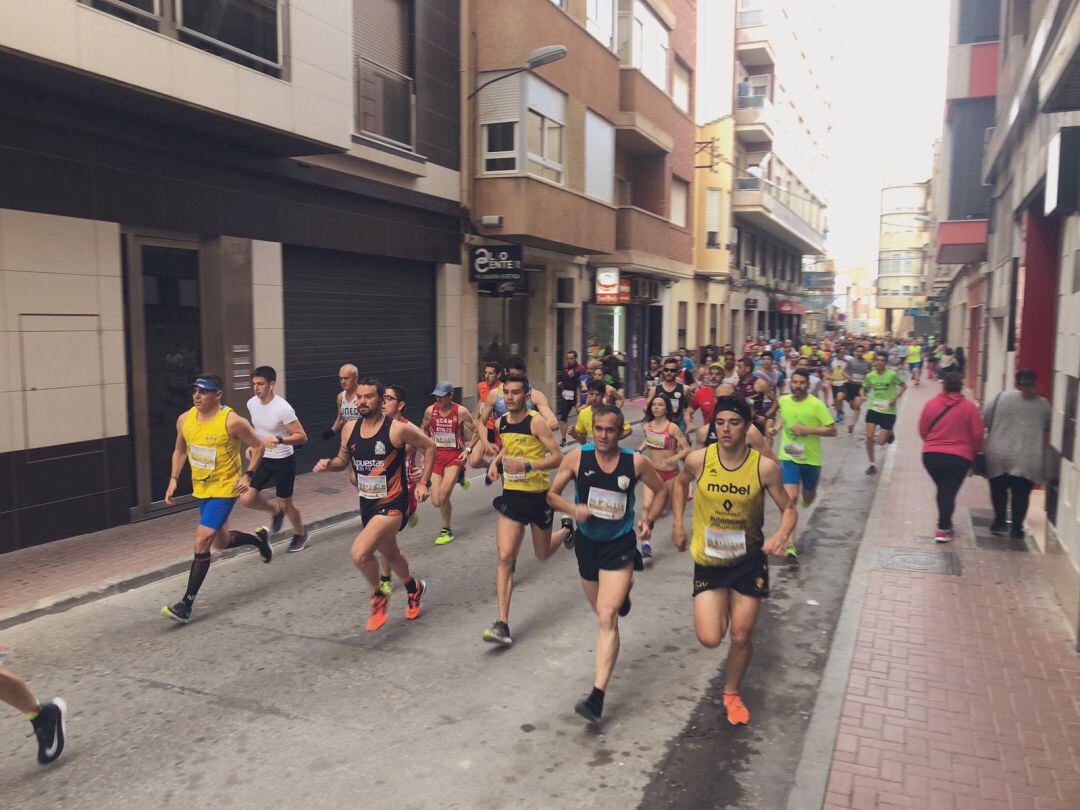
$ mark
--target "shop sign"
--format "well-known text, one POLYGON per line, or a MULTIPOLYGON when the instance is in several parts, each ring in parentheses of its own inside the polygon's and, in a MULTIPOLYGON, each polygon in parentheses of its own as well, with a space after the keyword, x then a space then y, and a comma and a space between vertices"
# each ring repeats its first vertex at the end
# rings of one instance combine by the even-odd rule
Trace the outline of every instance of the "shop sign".
POLYGON ((777 303, 777 311, 783 314, 804 315, 806 312, 806 307, 804 304, 790 300, 779 300, 777 303))
MULTIPOLYGON (((597 268, 595 276, 595 299, 597 304, 619 304, 622 291, 622 284, 620 280, 620 272, 618 268, 597 268)), ((629 292, 629 283, 627 279, 627 292, 629 292)))
POLYGON ((744 302, 744 310, 756 310, 758 307, 758 299, 754 298, 746 298, 744 302))
POLYGON ((520 281, 523 273, 523 247, 519 245, 489 245, 487 246, 471 246, 469 257, 469 281, 476 282, 520 281))

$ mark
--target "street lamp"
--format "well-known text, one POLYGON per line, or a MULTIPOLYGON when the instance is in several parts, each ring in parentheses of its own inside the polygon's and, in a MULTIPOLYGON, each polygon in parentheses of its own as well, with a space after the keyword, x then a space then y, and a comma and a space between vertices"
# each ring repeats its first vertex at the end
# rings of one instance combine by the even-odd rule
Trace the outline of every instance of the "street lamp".
POLYGON ((535 49, 529 55, 525 65, 494 78, 478 86, 467 98, 471 100, 484 88, 498 81, 523 72, 536 70, 540 67, 565 58, 569 52, 565 45, 550 45, 535 49))

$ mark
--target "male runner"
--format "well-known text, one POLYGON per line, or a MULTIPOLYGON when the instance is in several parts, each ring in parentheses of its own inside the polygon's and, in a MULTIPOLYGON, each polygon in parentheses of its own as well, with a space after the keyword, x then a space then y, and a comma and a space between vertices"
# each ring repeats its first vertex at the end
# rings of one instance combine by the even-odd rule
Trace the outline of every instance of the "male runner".
MULTIPOLYGON (((405 448, 405 466, 410 498, 409 502, 407 528, 414 528, 418 523, 416 493, 416 485, 422 473, 422 455, 416 447, 406 443, 405 448)), ((386 391, 383 398, 383 415, 390 419, 408 425, 414 424, 404 415, 407 401, 406 389, 401 384, 386 384, 386 391)), ((378 558, 379 563, 380 589, 386 596, 390 596, 393 590, 392 579, 392 572, 389 562, 385 556, 379 553, 378 558)), ((350 470, 350 481, 353 486, 357 486, 356 470, 350 470)))
POLYGON ((721 382, 722 366, 718 362, 710 364, 707 370, 708 377, 696 386, 687 405, 686 423, 692 427, 694 420, 694 414, 700 410, 702 417, 702 425, 707 426, 712 420, 716 396, 715 389, 721 382))
MULTIPOLYGON (((752 422, 748 429, 747 438, 747 446, 757 451, 764 457, 777 462, 775 452, 760 430, 752 422)), ((695 443, 700 446, 705 447, 711 446, 718 441, 716 432, 715 419, 707 424, 700 427, 695 431, 695 443)), ((716 390, 716 398, 738 396, 733 385, 728 383, 722 383, 716 390)))
POLYGON ((578 381, 585 372, 585 368, 578 362, 578 354, 575 350, 566 351, 563 369, 557 383, 557 394, 559 398, 557 406, 557 412, 560 434, 560 447, 565 446, 566 442, 569 418, 577 402, 578 381))
POLYGON ((844 397, 852 411, 852 419, 848 426, 848 432, 852 435, 858 419, 860 410, 865 400, 863 393, 863 385, 866 375, 870 369, 870 364, 865 360, 861 348, 855 348, 847 359, 847 374, 849 378, 844 387, 844 397))
POLYGON ((797 526, 797 511, 783 487, 779 466, 745 445, 752 414, 748 403, 739 397, 722 397, 717 400, 715 422, 718 441, 713 446, 694 451, 687 458, 674 488, 673 543, 682 552, 689 546, 683 518, 690 484, 695 485, 691 555, 694 561, 694 625, 700 644, 711 649, 719 646, 730 625, 731 639, 723 699, 730 724, 748 724, 749 713, 738 692, 751 659, 751 636, 762 600, 769 592, 767 555, 781 554, 797 526), (764 537, 764 496, 766 489, 782 513, 779 530, 769 538, 764 537))
MULTIPOLYGON (((287 514, 293 529, 293 535, 287 553, 302 552, 308 540, 299 511, 292 500, 296 473, 294 446, 306 444, 307 436, 291 405, 275 393, 277 374, 271 366, 259 366, 252 373, 252 385, 255 395, 247 403, 252 425, 263 442, 264 448, 262 461, 248 488, 240 497, 240 503, 246 507, 268 512, 272 515, 270 531, 271 537, 279 532, 287 514), (260 497, 259 493, 272 483, 276 486, 276 508, 260 497)), ((253 451, 247 453, 249 460, 253 451)))
POLYGON ((579 573, 587 600, 597 616, 598 632, 595 679, 591 693, 575 705, 575 712, 593 723, 601 719, 605 692, 618 655, 620 644, 618 618, 630 611, 629 595, 634 570, 643 570, 644 566, 637 545, 638 538, 649 541, 654 523, 666 507, 667 488, 648 458, 619 447, 618 438, 625 420, 620 409, 603 404, 593 407, 594 442, 574 450, 562 460, 547 497, 548 506, 572 516, 576 522, 575 547, 579 573), (652 504, 634 532, 635 489, 639 479, 653 492, 652 504), (571 479, 575 480, 576 494, 573 504, 563 497, 562 492, 571 479))
POLYGON ((910 376, 914 381, 914 386, 919 386, 921 382, 921 377, 923 360, 921 343, 917 340, 913 340, 907 348, 906 361, 910 376))
POLYGON ((590 382, 602 382, 605 386, 603 398, 603 403, 621 408, 625 400, 622 394, 613 386, 608 383, 602 366, 598 366, 590 372, 591 377, 590 382))
POLYGON ((875 357, 873 370, 866 375, 863 385, 867 401, 866 430, 866 449, 870 463, 866 471, 867 476, 879 472, 875 463, 875 438, 877 444, 884 445, 890 441, 894 430, 898 402, 906 390, 906 385, 898 372, 894 369, 886 368, 888 358, 886 353, 880 351, 875 357))
POLYGON ((464 478, 465 466, 469 453, 465 446, 464 433, 466 427, 473 436, 477 433, 477 426, 468 410, 453 401, 453 384, 449 381, 440 381, 431 393, 437 400, 425 410, 420 430, 431 435, 435 443, 435 464, 433 469, 431 498, 433 505, 440 509, 443 522, 442 529, 434 541, 437 546, 447 544, 456 539, 451 527, 452 509, 450 500, 454 485, 459 482, 466 491, 469 487, 468 481, 464 478))
POLYGON ((227 520, 238 499, 248 488, 262 460, 263 443, 250 423, 222 404, 223 390, 221 379, 215 375, 203 374, 195 380, 192 391, 194 406, 179 417, 176 423, 177 438, 171 461, 171 475, 164 499, 167 505, 173 505, 179 477, 186 463, 190 463, 194 498, 199 502, 199 522, 195 534, 194 558, 184 596, 176 605, 162 607, 162 615, 184 625, 189 621, 194 601, 210 567, 211 548, 222 549, 250 545, 258 550, 264 563, 272 562, 273 550, 269 543, 269 531, 262 526, 253 534, 226 530, 227 520), (242 472, 240 443, 254 449, 249 459, 247 473, 242 472))
POLYGON ((391 568, 405 586, 407 593, 406 619, 415 620, 421 615, 426 582, 412 578, 408 562, 398 546, 396 534, 406 526, 409 518, 410 496, 406 470, 406 456, 409 445, 424 451, 423 471, 415 489, 416 502, 422 503, 427 500, 434 461, 434 442, 414 425, 386 417, 383 411, 384 386, 378 379, 365 377, 358 384, 359 419, 344 425, 339 453, 333 459, 319 459, 313 472, 338 471, 350 466, 356 475, 362 528, 351 547, 351 559, 371 585, 370 614, 365 627, 369 631, 377 631, 387 621, 389 596, 384 592, 379 579, 379 568, 374 558, 376 550, 389 561, 391 568))
POLYGON ((685 408, 689 400, 688 389, 677 379, 682 369, 682 363, 678 356, 667 357, 662 366, 662 383, 647 393, 646 401, 650 401, 656 395, 664 397, 671 404, 672 421, 686 434, 687 428, 684 415, 685 408))
POLYGON ((336 417, 330 428, 323 432, 322 437, 325 441, 331 439, 347 422, 356 420, 359 416, 356 391, 359 371, 354 364, 345 364, 339 370, 338 379, 343 391, 337 393, 336 406, 336 417))
MULTIPOLYGON (((585 406, 580 409, 575 426, 569 430, 571 435, 578 443, 583 445, 591 441, 593 434, 593 416, 594 408, 604 403, 603 401, 607 384, 601 380, 590 381, 585 406)), ((633 431, 628 421, 624 421, 618 440, 626 439, 633 431)))
POLYGON ((572 538, 572 521, 564 517, 561 529, 552 534, 553 512, 547 503, 550 470, 558 466, 563 458, 552 431, 544 420, 526 407, 529 390, 528 379, 516 372, 503 377, 502 392, 507 409, 497 422, 497 431, 502 447, 489 466, 487 476, 490 482, 503 475, 503 493, 492 502, 499 514, 496 533, 498 551, 497 592, 499 616, 490 628, 483 630, 483 641, 509 646, 513 643, 508 623, 513 584, 513 572, 526 526, 530 524, 535 557, 543 562, 551 557, 563 542, 572 538))
POLYGON ((832 403, 835 413, 835 420, 836 424, 842 424, 844 417, 843 403, 845 398, 845 384, 850 380, 847 371, 847 359, 842 351, 837 351, 833 355, 829 365, 828 374, 832 403))
MULTIPOLYGON (((38 701, 22 679, 10 670, 0 667, 0 700, 22 713, 31 724, 38 743, 38 762, 42 765, 50 764, 62 754, 65 743, 67 705, 63 699, 55 697, 52 701, 43 704, 38 701)), ((3 663, 3 649, 0 647, 0 663, 3 663)))
MULTIPOLYGON (((483 424, 492 419, 497 422, 508 410, 503 393, 503 387, 501 383, 489 391, 486 399, 480 408, 477 420, 477 424, 483 424)), ((527 396, 526 410, 536 410, 552 432, 558 431, 558 419, 550 409, 546 396, 538 389, 530 389, 527 396)), ((488 466, 497 449, 497 435, 488 442, 475 443, 470 458, 470 464, 477 468, 488 466)), ((503 379, 512 373, 526 378, 524 359, 519 355, 512 355, 507 360, 503 379)))

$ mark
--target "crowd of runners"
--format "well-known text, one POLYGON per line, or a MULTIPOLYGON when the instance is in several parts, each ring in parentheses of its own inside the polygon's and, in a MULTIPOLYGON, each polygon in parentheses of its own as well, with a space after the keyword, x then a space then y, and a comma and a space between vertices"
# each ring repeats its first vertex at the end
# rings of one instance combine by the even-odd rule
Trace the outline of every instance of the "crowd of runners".
MULTIPOLYGON (((415 574, 398 542, 399 533, 418 524, 418 507, 430 498, 441 519, 436 545, 454 542, 452 499, 456 488, 469 489, 468 469, 482 470, 486 484, 502 483, 492 502, 497 563, 494 592, 497 617, 480 635, 484 642, 511 647, 510 615, 515 564, 527 530, 538 561, 572 548, 598 633, 594 685, 574 710, 592 723, 601 720, 606 692, 619 651, 619 619, 630 613, 634 575, 651 555, 655 523, 667 511, 672 511, 672 544, 692 557, 693 622, 700 644, 711 648, 730 638, 724 701, 731 724, 748 724, 749 712, 738 692, 752 655, 750 641, 762 599, 769 595, 769 555, 799 562, 795 537, 798 509, 812 505, 821 482, 822 438, 835 437, 844 420, 851 436, 864 410, 867 474, 876 474, 880 447, 893 441, 897 409, 909 382, 920 386, 924 361, 931 380, 939 366, 956 370, 954 353, 929 340, 880 341, 828 338, 795 345, 789 339, 748 342, 737 356, 732 346, 703 348, 695 361, 685 350, 649 362, 641 437, 622 447, 633 431, 621 408, 624 396, 599 360, 580 365, 576 352, 567 352, 554 392, 555 411, 545 393, 532 386, 520 356, 485 366, 474 413, 455 401, 452 381, 437 382, 419 425, 406 419, 407 391, 400 385, 364 375, 351 363, 340 367, 334 420, 321 437, 338 443, 336 453, 315 463, 314 473, 346 472, 357 493, 361 527, 349 554, 368 585, 367 631, 376 632, 387 623, 394 576, 406 591, 405 619, 421 618, 429 584, 415 574), (781 513, 777 531, 765 535, 766 493, 781 513)), ((198 510, 192 565, 182 599, 160 610, 166 618, 186 625, 211 565, 211 550, 252 546, 264 564, 275 558, 271 538, 290 523, 289 554, 303 551, 309 539, 293 495, 296 472, 295 448, 310 439, 292 406, 276 392, 276 369, 261 365, 253 371, 248 420, 223 403, 224 387, 218 375, 203 374, 192 383, 192 407, 178 415, 166 502, 172 504, 187 465, 198 510), (269 524, 247 532, 228 528, 236 504, 267 514, 269 524), (273 501, 262 495, 273 486, 273 501)), ((42 764, 55 760, 63 749, 66 705, 60 700, 40 704, 14 673, 0 668, 0 699, 23 712, 34 725, 42 764)))

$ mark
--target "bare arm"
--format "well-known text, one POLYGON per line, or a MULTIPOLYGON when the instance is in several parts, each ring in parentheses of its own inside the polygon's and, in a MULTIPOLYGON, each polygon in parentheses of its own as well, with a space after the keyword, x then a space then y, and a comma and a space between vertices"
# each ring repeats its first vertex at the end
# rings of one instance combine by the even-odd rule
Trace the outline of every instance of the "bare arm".
POLYGON ((344 417, 341 410, 341 404, 344 393, 343 391, 337 394, 336 399, 336 417, 330 429, 331 432, 335 433, 342 429, 345 423, 344 417))
POLYGON ((420 423, 419 429, 422 433, 427 434, 429 429, 432 409, 437 406, 431 405, 425 409, 421 424, 420 423))
POLYGON ((341 439, 338 452, 335 457, 327 459, 320 459, 314 466, 313 471, 317 473, 328 471, 340 471, 348 466, 349 458, 348 443, 352 433, 359 421, 358 419, 353 421, 346 422, 342 430, 341 439))
POLYGON ((173 498, 178 482, 178 478, 182 471, 187 460, 187 446, 182 431, 183 425, 188 413, 184 413, 177 419, 176 426, 177 437, 171 460, 171 473, 164 500, 170 506, 175 503, 173 498))
POLYGON ((231 410, 226 419, 226 430, 231 437, 238 439, 244 445, 252 449, 248 456, 248 475, 254 472, 260 464, 264 449, 263 440, 259 437, 249 421, 238 415, 231 410))
POLYGON ((759 463, 759 473, 761 481, 778 507, 781 511, 781 522, 777 532, 765 540, 763 547, 764 553, 775 556, 782 554, 797 526, 797 513, 794 502, 789 497, 784 489, 779 465, 770 459, 761 459, 759 463))
POLYGON ((306 443, 308 439, 307 435, 300 421, 297 419, 291 422, 283 424, 285 430, 289 431, 289 435, 281 438, 280 442, 276 436, 269 436, 262 440, 263 445, 267 450, 280 444, 295 446, 302 445, 306 443))
POLYGON ((618 390, 611 386, 608 386, 609 392, 613 399, 613 401, 616 407, 621 408, 625 402, 625 398, 618 390))
POLYGON ((546 396, 543 392, 536 389, 532 389, 530 395, 533 403, 549 428, 552 432, 558 430, 558 421, 555 415, 550 408, 546 396))
POLYGON ((663 512, 666 506, 668 497, 668 488, 658 474, 655 468, 649 460, 642 456, 634 456, 635 472, 639 480, 652 491, 654 496, 649 509, 642 517, 638 527, 639 539, 646 540, 650 538, 655 522, 663 512))
POLYGON ((463 462, 468 458, 476 444, 480 442, 480 432, 477 424, 467 409, 462 406, 459 406, 458 414, 463 426, 469 433, 470 439, 461 455, 459 456, 459 460, 463 462))
POLYGON ((576 504, 564 497, 562 493, 568 483, 576 476, 579 466, 581 454, 580 449, 576 449, 563 457, 548 493, 547 502, 554 509, 571 516, 577 522, 581 522, 589 518, 589 512, 586 504, 576 504))
POLYGON ((671 460, 676 463, 686 458, 690 454, 691 450, 687 437, 677 425, 673 424, 671 425, 672 435, 675 439, 679 447, 679 451, 675 455, 671 457, 671 460))
POLYGON ((688 491, 691 484, 700 476, 707 451, 703 448, 692 452, 687 456, 673 488, 672 510, 673 514, 673 528, 672 541, 678 550, 685 551, 688 545, 688 538, 685 530, 684 519, 685 508, 688 501, 688 491))
POLYGON ((399 440, 404 445, 409 445, 423 452, 422 473, 415 489, 416 501, 421 504, 429 497, 428 483, 431 478, 435 461, 435 442, 427 433, 423 432, 415 425, 398 421, 394 421, 391 426, 391 441, 396 444, 399 440))
POLYGON ((531 463, 532 469, 541 471, 553 469, 559 466, 562 460, 562 453, 552 430, 546 422, 539 421, 534 419, 531 423, 531 428, 534 436, 543 444, 549 455, 543 459, 531 463))

